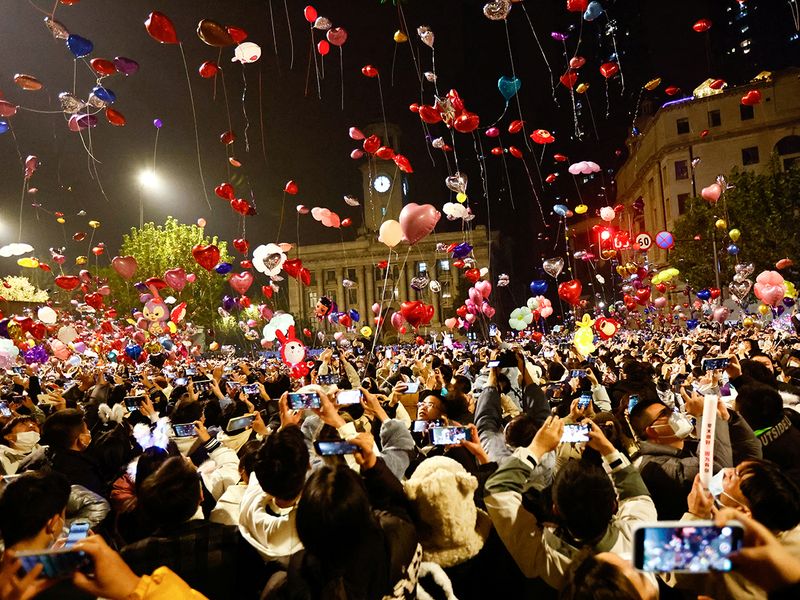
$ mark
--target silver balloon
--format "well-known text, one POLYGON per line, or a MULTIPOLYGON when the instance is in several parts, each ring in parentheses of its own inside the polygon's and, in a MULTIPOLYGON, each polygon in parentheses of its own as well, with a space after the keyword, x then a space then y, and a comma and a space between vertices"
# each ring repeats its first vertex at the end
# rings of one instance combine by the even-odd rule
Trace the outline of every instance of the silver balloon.
POLYGON ((425 26, 419 26, 417 30, 418 35, 423 43, 432 48, 433 48, 435 36, 433 31, 429 27, 425 26))
POLYGON ((48 28, 55 39, 67 40, 69 37, 69 31, 65 27, 65 26, 58 21, 48 16, 43 19, 47 28, 48 28))
POLYGON ((422 275, 412 278, 410 284, 413 289, 420 291, 427 287, 430 281, 426 275, 422 275))
POLYGON ((441 284, 439 281, 435 280, 431 280, 428 285, 429 289, 434 293, 439 293, 441 290, 441 284))
POLYGON ((324 31, 331 29, 332 25, 331 21, 325 17, 320 16, 313 22, 313 28, 324 31))
POLYGON ((510 277, 506 274, 502 274, 498 276, 497 286, 500 287, 505 287, 509 285, 510 281, 510 277))
POLYGON ((443 138, 439 137, 432 140, 431 144, 434 148, 441 149, 445 146, 445 142, 443 138))
POLYGON ((483 6, 483 12, 486 17, 491 20, 505 20, 507 17, 511 9, 511 0, 495 0, 483 6))
POLYGON ((85 105, 84 103, 72 94, 67 92, 62 92, 58 96, 63 112, 70 114, 74 114, 80 111, 85 105))
POLYGON ((427 81, 433 83, 437 82, 437 75, 433 72, 428 71, 430 72, 425 72, 424 75, 427 81))
POLYGON ((94 95, 90 95, 87 102, 88 105, 98 109, 103 109, 107 107, 107 103, 94 95))
POLYGON ((254 341, 258 339, 259 339, 260 335, 258 331, 251 329, 245 333, 245 337, 247 340, 254 341))
POLYGON ((343 287, 347 289, 352 288, 357 284, 353 281, 348 279, 343 279, 342 284, 343 287))

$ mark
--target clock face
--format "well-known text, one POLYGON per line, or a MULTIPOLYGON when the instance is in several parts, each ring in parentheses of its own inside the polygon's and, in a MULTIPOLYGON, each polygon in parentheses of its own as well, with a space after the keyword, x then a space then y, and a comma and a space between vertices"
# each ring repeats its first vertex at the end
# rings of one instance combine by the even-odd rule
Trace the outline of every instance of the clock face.
POLYGON ((385 193, 390 189, 391 185, 391 179, 387 175, 381 174, 376 177, 373 182, 373 186, 375 190, 379 193, 385 193))

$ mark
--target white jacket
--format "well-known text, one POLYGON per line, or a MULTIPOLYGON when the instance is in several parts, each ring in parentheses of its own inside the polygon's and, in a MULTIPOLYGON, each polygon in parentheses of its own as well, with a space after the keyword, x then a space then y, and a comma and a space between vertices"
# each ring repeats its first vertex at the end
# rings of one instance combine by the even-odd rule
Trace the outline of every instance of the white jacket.
POLYGON ((285 559, 303 548, 296 530, 296 505, 286 509, 275 506, 274 498, 262 490, 255 473, 251 473, 248 484, 241 501, 238 524, 240 533, 261 555, 266 560, 276 560, 285 559))
POLYGON ((209 520, 216 523, 238 526, 239 522, 240 506, 247 487, 243 482, 238 484, 229 486, 219 499, 215 507, 210 513, 209 520))

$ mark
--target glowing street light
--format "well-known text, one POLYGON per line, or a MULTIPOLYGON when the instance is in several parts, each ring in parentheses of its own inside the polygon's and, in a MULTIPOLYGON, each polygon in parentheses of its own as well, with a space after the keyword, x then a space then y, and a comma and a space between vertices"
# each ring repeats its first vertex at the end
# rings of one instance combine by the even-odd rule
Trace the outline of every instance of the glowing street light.
POLYGON ((153 192, 162 190, 164 186, 162 180, 155 170, 156 169, 143 169, 138 174, 137 178, 139 186, 139 204, 140 228, 143 228, 144 216, 144 191, 153 192))

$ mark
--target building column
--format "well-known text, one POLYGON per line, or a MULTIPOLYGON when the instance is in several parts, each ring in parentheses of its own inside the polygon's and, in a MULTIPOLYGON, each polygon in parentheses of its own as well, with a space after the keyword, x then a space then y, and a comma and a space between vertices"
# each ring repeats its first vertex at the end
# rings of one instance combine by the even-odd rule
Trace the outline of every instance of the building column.
MULTIPOLYGON (((440 296, 441 292, 435 293, 431 291, 432 301, 435 311, 434 318, 432 322, 440 324, 444 321, 441 316, 441 309, 440 296)), ((434 259, 429 270, 429 276, 431 280, 438 280, 438 261, 434 259)))
POLYGON ((316 269, 316 286, 317 290, 318 298, 321 298, 324 294, 324 273, 325 273, 324 269, 316 269))
POLYGON ((374 267, 370 264, 365 267, 366 272, 365 305, 367 322, 371 321, 370 317, 372 312, 371 307, 376 301, 374 275, 374 267))
POLYGON ((347 312, 347 304, 345 294, 345 289, 343 285, 343 269, 337 267, 337 303, 339 307, 339 312, 347 312))
POLYGON ((414 291, 411 285, 411 281, 415 275, 414 270, 414 264, 412 263, 406 262, 405 269, 405 286, 406 294, 405 299, 410 300, 412 299, 412 292, 414 291))
POLYGON ((369 310, 367 303, 366 272, 367 268, 363 265, 357 268, 358 284, 358 310, 362 317, 362 319, 365 319, 369 310))

